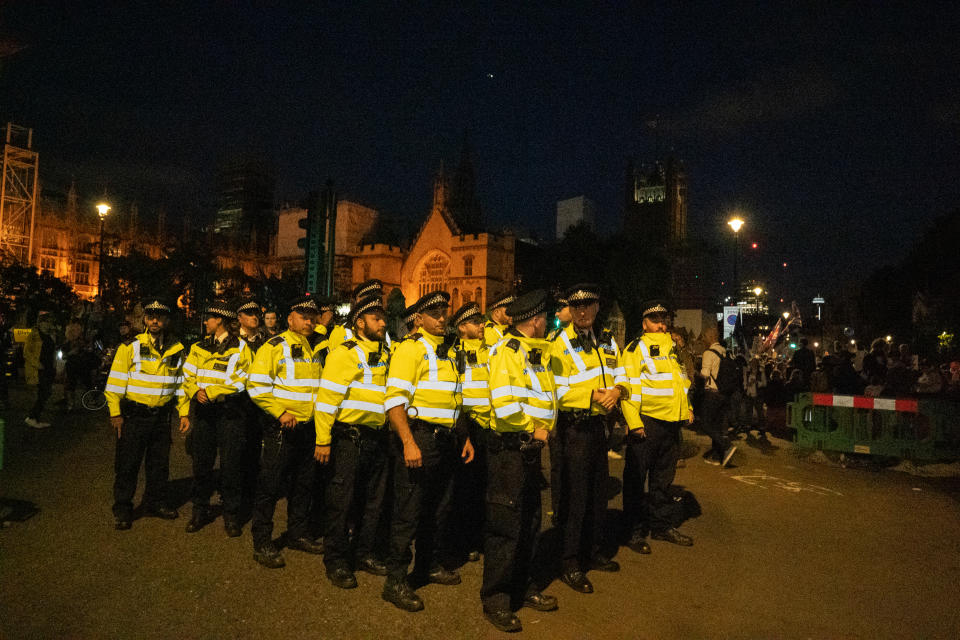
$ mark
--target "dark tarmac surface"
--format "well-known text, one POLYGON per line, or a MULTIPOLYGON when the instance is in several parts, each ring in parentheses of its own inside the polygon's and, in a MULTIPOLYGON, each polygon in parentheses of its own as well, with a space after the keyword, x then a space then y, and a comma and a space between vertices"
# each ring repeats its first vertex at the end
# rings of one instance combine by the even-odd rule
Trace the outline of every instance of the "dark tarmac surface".
MULTIPOLYGON (((623 569, 615 574, 590 573, 597 593, 581 596, 556 580, 545 591, 559 597, 560 611, 549 613, 521 610, 525 638, 960 638, 960 482, 917 478, 894 472, 842 469, 808 462, 797 456, 789 442, 773 439, 770 446, 742 442, 733 467, 721 471, 693 455, 678 472, 677 482, 695 495, 703 513, 682 527, 696 542, 690 549, 652 541, 653 555, 640 556, 623 547, 616 557, 623 569)), ((184 532, 190 506, 182 508, 179 520, 138 519, 130 532, 115 532, 110 511, 114 438, 103 415, 82 411, 52 420, 54 427, 40 433, 22 426, 23 411, 6 411, 6 461, 0 476, 0 497, 30 500, 41 508, 33 518, 0 531, 0 638, 505 638, 482 618, 479 600, 481 562, 462 567, 463 585, 452 587, 432 585, 419 589, 427 609, 410 615, 379 599, 383 579, 359 572, 360 588, 344 592, 327 583, 321 558, 287 550, 287 568, 272 572, 253 562, 248 524, 241 539, 225 538, 220 519, 192 536, 184 532)), ((191 471, 182 440, 175 434, 170 472, 184 496, 191 471)), ((685 440, 702 448, 707 439, 685 430, 685 440)), ((278 533, 285 522, 282 501, 276 519, 278 533)), ((611 474, 621 477, 622 461, 612 461, 611 474)), ((619 511, 619 495, 609 505, 619 511)))

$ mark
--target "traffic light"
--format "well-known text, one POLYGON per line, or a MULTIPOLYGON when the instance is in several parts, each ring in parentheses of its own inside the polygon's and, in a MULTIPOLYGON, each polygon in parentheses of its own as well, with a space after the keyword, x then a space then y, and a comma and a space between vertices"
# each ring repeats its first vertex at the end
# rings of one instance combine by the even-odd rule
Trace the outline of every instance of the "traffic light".
POLYGON ((305 261, 305 275, 304 288, 307 293, 315 293, 318 285, 321 259, 321 253, 323 249, 323 235, 324 228, 319 193, 311 192, 309 196, 309 203, 306 217, 298 221, 298 225, 306 231, 305 236, 298 240, 298 247, 304 249, 305 261))

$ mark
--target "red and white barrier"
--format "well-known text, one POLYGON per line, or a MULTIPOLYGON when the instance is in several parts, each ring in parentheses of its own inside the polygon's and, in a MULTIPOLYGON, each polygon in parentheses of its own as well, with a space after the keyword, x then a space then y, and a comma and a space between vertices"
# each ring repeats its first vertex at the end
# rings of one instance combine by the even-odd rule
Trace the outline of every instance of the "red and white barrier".
POLYGON ((914 413, 919 413, 918 400, 914 398, 878 398, 863 396, 840 395, 813 393, 813 404, 817 406, 826 406, 881 410, 914 413))

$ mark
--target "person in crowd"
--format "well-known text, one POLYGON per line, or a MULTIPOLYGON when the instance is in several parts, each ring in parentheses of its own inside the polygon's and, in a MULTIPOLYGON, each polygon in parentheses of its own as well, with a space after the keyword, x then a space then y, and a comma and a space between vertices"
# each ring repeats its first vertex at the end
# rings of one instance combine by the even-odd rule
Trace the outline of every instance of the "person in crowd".
POLYGON ((462 400, 463 408, 460 418, 474 448, 474 459, 472 463, 458 467, 454 480, 455 509, 453 513, 456 521, 455 533, 462 542, 468 560, 478 561, 483 544, 484 512, 484 499, 486 483, 486 436, 490 423, 490 392, 488 386, 488 366, 489 348, 484 342, 484 324, 481 310, 477 302, 468 302, 460 307, 451 317, 450 325, 458 332, 462 373, 462 400))
POLYGON ((746 421, 752 429, 757 429, 761 438, 766 436, 764 408, 765 389, 767 385, 766 373, 758 357, 754 356, 750 361, 744 372, 744 396, 746 421))
POLYGON ((261 306, 256 300, 250 299, 243 299, 238 302, 237 307, 237 312, 239 324, 239 335, 255 353, 266 340, 266 336, 261 326, 261 306))
POLYGON ((865 385, 862 377, 858 375, 853 366, 853 362, 854 354, 846 350, 840 352, 839 363, 835 371, 833 392, 838 394, 845 395, 859 395, 863 393, 865 385))
POLYGON ((274 337, 283 331, 278 321, 278 314, 276 308, 270 306, 264 313, 263 318, 265 339, 268 339, 274 337))
POLYGON ((923 359, 920 364, 920 374, 915 384, 914 389, 915 393, 925 395, 940 394, 944 389, 944 380, 938 368, 934 362, 928 359, 923 359))
POLYGON ((393 504, 386 579, 382 593, 383 599, 406 611, 420 611, 425 605, 411 585, 407 573, 412 556, 411 545, 416 539, 416 564, 413 571, 414 581, 450 585, 460 584, 460 574, 444 565, 450 561, 452 542, 446 535, 452 496, 452 480, 458 464, 471 462, 475 453, 467 434, 462 434, 464 445, 460 448, 458 435, 454 430, 461 407, 460 375, 456 363, 454 341, 446 337, 450 295, 444 291, 435 291, 422 296, 417 305, 422 324, 421 330, 398 345, 391 358, 384 405, 393 433, 394 469, 393 504))
POLYGON ((35 387, 33 404, 24 422, 28 426, 35 429, 49 428, 51 424, 42 420, 42 414, 52 391, 56 373, 56 331, 52 315, 47 311, 39 311, 35 326, 30 332, 24 345, 25 377, 27 385, 35 387))
POLYGON ((870 397, 881 397, 884 393, 884 386, 883 381, 879 376, 875 375, 868 381, 868 383, 864 389, 863 395, 870 397))
POLYGON ((559 412, 557 422, 558 436, 561 440, 562 470, 561 497, 558 516, 562 542, 562 581, 576 592, 593 594, 594 588, 586 574, 589 570, 616 572, 620 565, 602 553, 603 521, 607 506, 606 485, 609 474, 607 451, 606 417, 619 403, 621 392, 614 384, 623 375, 619 348, 609 331, 601 331, 595 326, 600 298, 598 284, 584 283, 569 287, 564 296, 570 307, 572 318, 571 324, 552 341, 551 363, 556 381, 559 412))
POLYGON ((694 419, 688 396, 690 383, 677 356, 675 345, 668 331, 669 314, 663 300, 651 300, 644 304, 642 334, 626 347, 623 355, 624 375, 621 383, 625 399, 622 406, 629 430, 624 475, 624 505, 625 515, 631 534, 628 546, 637 553, 648 554, 652 551, 645 538, 649 530, 651 538, 683 546, 692 546, 693 540, 675 528, 677 505, 668 491, 675 477, 680 428, 694 419))
POLYGON ((811 376, 816 367, 816 357, 812 349, 809 349, 807 338, 800 338, 797 349, 793 355, 790 362, 791 367, 800 371, 802 375, 802 380, 805 390, 809 389, 811 376))
POLYGON ((358 587, 354 569, 380 576, 386 576, 386 565, 375 554, 376 538, 390 473, 384 401, 390 353, 383 341, 386 331, 385 313, 381 297, 374 295, 357 301, 349 314, 353 337, 337 346, 327 355, 317 394, 314 417, 316 432, 314 456, 319 463, 330 467, 324 502, 326 525, 324 540, 326 576, 333 585, 343 589, 358 587), (352 516, 353 536, 350 530, 352 516))
POLYGON ((183 367, 184 377, 182 388, 186 401, 190 403, 189 414, 180 418, 180 433, 191 437, 189 450, 193 463, 193 479, 191 491, 192 515, 186 526, 187 533, 197 532, 213 519, 210 502, 214 487, 213 467, 219 453, 220 467, 220 494, 223 504, 223 524, 227 537, 241 536, 241 509, 243 498, 248 427, 246 380, 253 361, 252 349, 238 336, 237 313, 228 304, 218 301, 207 306, 204 312, 205 338, 191 346, 183 367))
POLYGON ((277 503, 287 486, 287 547, 312 554, 323 554, 323 546, 309 535, 308 522, 314 486, 315 460, 315 432, 313 422, 316 395, 320 380, 321 367, 315 347, 319 339, 313 330, 313 324, 318 312, 316 301, 307 295, 290 304, 286 331, 270 339, 257 351, 247 378, 247 391, 254 404, 265 414, 251 532, 253 538, 254 560, 268 568, 275 569, 285 567, 285 560, 272 538, 274 511, 277 503))
POLYGON ((507 311, 509 305, 515 300, 515 296, 511 291, 496 297, 488 303, 487 310, 490 320, 485 324, 484 333, 484 342, 490 347, 494 346, 500 340, 504 337, 504 333, 510 324, 511 319, 507 311))
POLYGON ((509 305, 508 312, 514 324, 490 352, 489 381, 491 409, 488 437, 488 464, 486 506, 488 516, 483 577, 480 596, 485 617, 500 631, 514 632, 522 630, 522 623, 514 611, 521 606, 540 611, 555 611, 559 604, 554 596, 544 594, 534 580, 531 565, 541 522, 540 466, 542 450, 556 419, 557 395, 551 361, 551 344, 546 340, 547 292, 536 290, 519 297, 509 305))
POLYGON ((189 408, 181 389, 185 352, 183 344, 168 330, 172 306, 156 297, 143 302, 145 332, 130 338, 118 347, 104 389, 112 428, 117 432, 113 512, 116 530, 128 530, 132 527, 134 497, 140 465, 144 464, 146 480, 142 501, 146 514, 165 519, 177 519, 178 513, 168 502, 169 457, 171 441, 171 420, 175 409, 180 416, 186 416, 189 408))
MULTIPOLYGON (((711 325, 703 330, 703 342, 709 345, 703 354, 700 374, 704 381, 702 429, 711 437, 711 448, 704 454, 704 460, 709 464, 726 466, 732 458, 737 448, 731 442, 727 432, 727 426, 731 409, 730 401, 731 391, 719 388, 718 381, 720 377, 722 359, 727 358, 726 350, 718 341, 718 330, 716 326, 711 325)), ((724 382, 725 387, 730 386, 724 382)))

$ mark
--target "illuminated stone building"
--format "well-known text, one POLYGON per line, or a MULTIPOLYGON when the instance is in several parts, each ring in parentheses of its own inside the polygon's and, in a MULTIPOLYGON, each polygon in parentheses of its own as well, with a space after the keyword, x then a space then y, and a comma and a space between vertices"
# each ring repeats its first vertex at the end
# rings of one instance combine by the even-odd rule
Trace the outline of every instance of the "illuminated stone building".
POLYGON ((687 177, 683 164, 671 157, 665 164, 657 162, 652 165, 635 166, 633 160, 628 163, 626 179, 624 218, 624 230, 628 233, 641 233, 657 239, 657 243, 666 246, 686 243, 687 235, 687 177))

